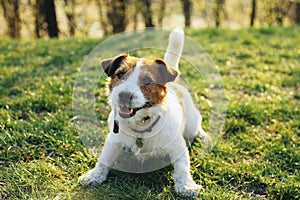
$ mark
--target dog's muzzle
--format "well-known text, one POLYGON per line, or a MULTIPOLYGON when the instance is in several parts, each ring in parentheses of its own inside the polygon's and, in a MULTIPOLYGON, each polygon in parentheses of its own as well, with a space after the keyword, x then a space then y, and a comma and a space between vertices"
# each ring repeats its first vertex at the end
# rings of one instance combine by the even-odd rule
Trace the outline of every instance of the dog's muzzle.
POLYGON ((119 105, 120 103, 119 110, 119 115, 123 118, 128 118, 133 117, 136 113, 138 111, 142 109, 151 107, 153 104, 149 102, 144 105, 144 106, 136 108, 133 108, 131 107, 132 101, 135 97, 134 98, 134 94, 127 92, 120 92, 119 95, 119 105))

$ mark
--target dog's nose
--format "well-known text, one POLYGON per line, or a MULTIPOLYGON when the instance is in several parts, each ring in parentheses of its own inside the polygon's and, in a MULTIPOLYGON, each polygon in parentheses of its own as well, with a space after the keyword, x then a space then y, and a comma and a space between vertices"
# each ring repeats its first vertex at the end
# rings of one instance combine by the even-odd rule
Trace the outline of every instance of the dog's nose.
POLYGON ((133 94, 129 92, 120 92, 119 94, 119 98, 120 102, 127 103, 128 103, 132 100, 133 96, 133 94))

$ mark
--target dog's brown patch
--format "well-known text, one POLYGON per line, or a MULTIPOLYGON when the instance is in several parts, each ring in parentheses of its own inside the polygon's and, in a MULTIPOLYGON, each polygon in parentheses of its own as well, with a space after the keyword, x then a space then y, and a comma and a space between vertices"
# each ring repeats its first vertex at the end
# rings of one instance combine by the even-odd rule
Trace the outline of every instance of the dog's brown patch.
POLYGON ((160 59, 156 59, 153 63, 153 61, 145 60, 144 59, 143 64, 141 67, 141 72, 139 78, 139 83, 141 90, 146 98, 153 104, 159 104, 163 102, 167 94, 167 90, 165 85, 167 82, 174 81, 178 75, 178 71, 173 68, 169 67, 164 61, 160 59))
MULTIPOLYGON (((153 104, 159 104, 163 102, 167 94, 166 83, 175 80, 179 73, 176 69, 169 66, 161 59, 152 60, 148 60, 144 59, 142 63, 141 70, 139 77, 139 84, 142 92, 147 99, 153 104)), ((102 62, 102 66, 104 70, 110 78, 110 80, 108 83, 108 87, 110 91, 115 87, 128 78, 135 68, 139 58, 128 56, 128 54, 120 54, 122 55, 115 57, 117 58, 108 59, 102 62)))
POLYGON ((102 62, 102 66, 104 70, 110 78, 110 80, 108 82, 108 87, 110 91, 115 87, 128 78, 131 73, 133 72, 135 67, 138 60, 138 58, 132 57, 127 54, 120 54, 122 55, 118 56, 115 58, 108 59, 102 62), (121 74, 119 73, 123 73, 125 74, 121 77, 117 77, 121 74))
POLYGON ((152 84, 150 85, 143 85, 141 86, 141 90, 144 95, 151 103, 155 105, 155 104, 159 104, 163 102, 166 96, 167 92, 166 87, 163 85, 156 84, 152 84))

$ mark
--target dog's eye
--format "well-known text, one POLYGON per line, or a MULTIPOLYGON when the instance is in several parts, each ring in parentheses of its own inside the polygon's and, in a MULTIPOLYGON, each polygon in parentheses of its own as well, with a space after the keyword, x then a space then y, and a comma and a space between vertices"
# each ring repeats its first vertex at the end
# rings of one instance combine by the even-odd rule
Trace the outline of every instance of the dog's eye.
POLYGON ((152 78, 151 78, 147 76, 143 78, 141 82, 142 85, 149 85, 153 83, 153 82, 152 78))
POLYGON ((117 78, 120 79, 125 75, 125 72, 120 72, 116 74, 117 78))

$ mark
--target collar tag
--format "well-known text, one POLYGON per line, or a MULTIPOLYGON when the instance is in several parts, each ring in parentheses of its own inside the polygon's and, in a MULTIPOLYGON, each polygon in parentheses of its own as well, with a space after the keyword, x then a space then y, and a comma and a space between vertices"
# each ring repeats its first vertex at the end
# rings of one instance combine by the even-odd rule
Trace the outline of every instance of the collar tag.
POLYGON ((142 148, 143 147, 143 143, 142 138, 137 138, 136 141, 136 145, 138 148, 142 148))

